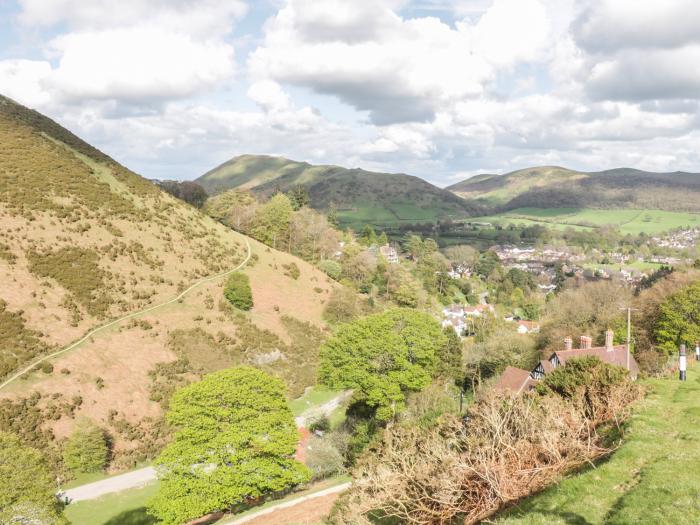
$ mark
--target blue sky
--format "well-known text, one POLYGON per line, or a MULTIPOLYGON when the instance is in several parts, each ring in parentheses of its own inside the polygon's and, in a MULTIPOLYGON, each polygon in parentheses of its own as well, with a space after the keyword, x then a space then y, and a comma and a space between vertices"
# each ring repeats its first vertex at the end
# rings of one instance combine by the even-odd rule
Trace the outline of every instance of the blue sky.
POLYGON ((556 164, 589 171, 621 166, 667 171, 700 171, 698 120, 700 83, 700 4, 693 0, 642 1, 633 0, 307 0, 0 0, 0 92, 47 114, 145 177, 192 179, 235 155, 250 153, 281 155, 298 160, 413 174, 443 186, 481 172, 501 173, 533 165, 556 164))

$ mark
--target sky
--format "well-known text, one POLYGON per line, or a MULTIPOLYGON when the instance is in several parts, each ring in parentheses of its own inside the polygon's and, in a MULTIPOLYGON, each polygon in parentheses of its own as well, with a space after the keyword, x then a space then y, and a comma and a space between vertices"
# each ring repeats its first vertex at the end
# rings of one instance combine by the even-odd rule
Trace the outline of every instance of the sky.
POLYGON ((414 174, 443 187, 478 173, 504 173, 529 166, 556 165, 591 171, 625 166, 656 171, 700 171, 700 2, 693 0, 229 0, 0 0, 0 93, 44 113, 133 170, 149 178, 192 179, 238 154, 272 154, 315 163, 414 174))

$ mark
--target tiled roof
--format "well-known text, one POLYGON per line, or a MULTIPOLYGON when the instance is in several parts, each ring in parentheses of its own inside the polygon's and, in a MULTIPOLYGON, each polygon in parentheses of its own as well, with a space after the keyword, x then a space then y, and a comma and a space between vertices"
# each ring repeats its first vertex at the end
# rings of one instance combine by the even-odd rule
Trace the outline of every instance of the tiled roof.
POLYGON ((509 390, 515 393, 519 393, 530 389, 535 383, 537 382, 530 377, 530 371, 508 366, 501 375, 495 385, 495 388, 501 390, 509 390))
MULTIPOLYGON (((585 349, 562 350, 554 353, 563 366, 567 360, 577 358, 588 356, 593 356, 598 357, 602 362, 627 368, 627 352, 626 345, 614 345, 609 351, 606 347, 596 347, 585 349)), ((629 355, 629 371, 636 375, 639 371, 639 367, 633 355, 629 355)))

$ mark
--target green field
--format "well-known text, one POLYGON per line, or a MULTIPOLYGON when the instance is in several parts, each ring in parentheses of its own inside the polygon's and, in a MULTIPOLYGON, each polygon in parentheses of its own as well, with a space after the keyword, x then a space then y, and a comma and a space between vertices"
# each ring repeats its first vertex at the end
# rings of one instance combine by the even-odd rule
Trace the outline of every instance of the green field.
POLYGON ((93 500, 84 501, 71 504, 66 507, 65 514, 73 525, 148 525, 155 524, 156 520, 146 514, 146 506, 149 499, 156 494, 158 483, 152 483, 142 488, 109 494, 93 500))
POLYGON ((437 206, 431 207, 423 207, 407 202, 390 202, 383 205, 378 205, 371 203, 362 203, 355 206, 351 209, 339 209, 337 213, 339 223, 344 227, 350 227, 357 230, 367 224, 377 227, 390 227, 405 223, 414 223, 435 222, 439 219, 449 216, 456 218, 454 210, 437 206))
POLYGON ((675 375, 665 378, 644 381, 652 391, 638 406, 626 427, 622 446, 609 458, 568 478, 540 494, 525 500, 495 521, 502 525, 527 525, 604 524, 608 525, 639 524, 660 524, 673 525, 700 523, 700 445, 700 366, 688 370, 688 382, 679 382, 675 375))
POLYGON ((609 225, 618 227, 621 233, 635 235, 641 233, 653 235, 658 234, 681 227, 694 227, 700 225, 700 214, 654 210, 611 209, 612 210, 564 208, 542 209, 538 208, 521 208, 495 215, 471 218, 469 222, 486 222, 503 225, 512 224, 519 224, 527 226, 538 224, 560 230, 571 228, 583 230, 609 225))

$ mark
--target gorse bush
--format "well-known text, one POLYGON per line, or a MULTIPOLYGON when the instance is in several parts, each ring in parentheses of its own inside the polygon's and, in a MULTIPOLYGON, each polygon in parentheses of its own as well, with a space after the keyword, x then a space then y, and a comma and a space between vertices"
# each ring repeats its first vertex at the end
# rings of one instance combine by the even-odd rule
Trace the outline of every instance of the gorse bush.
POLYGON ((49 350, 49 346, 41 339, 42 334, 34 330, 29 329, 21 312, 14 312, 7 309, 7 303, 0 298, 0 377, 6 376, 18 366, 49 350))
POLYGON ((224 295, 231 305, 242 310, 250 310, 253 306, 253 298, 249 278, 245 273, 235 272, 229 276, 224 289, 224 295))
POLYGON ((39 276, 52 278, 73 295, 76 299, 91 315, 103 317, 107 314, 111 301, 104 288, 104 280, 107 274, 98 266, 99 256, 95 251, 76 247, 65 247, 53 252, 40 253, 31 251, 27 255, 30 271, 39 276))
POLYGON ((386 430, 383 435, 360 460, 355 470, 353 487, 341 501, 330 521, 335 524, 369 525, 382 518, 415 525, 454 522, 472 524, 485 520, 505 506, 545 487, 562 475, 611 451, 606 433, 598 431, 607 424, 619 424, 628 416, 630 404, 640 396, 641 389, 627 378, 626 373, 612 373, 599 362, 584 361, 570 372, 568 381, 557 380, 556 384, 566 383, 565 398, 550 389, 543 393, 531 392, 525 395, 491 392, 473 404, 464 419, 444 415, 436 426, 425 428, 414 425, 397 425, 386 430), (585 393, 579 388, 582 376, 587 376, 592 382, 585 393), (606 407, 593 415, 587 406, 606 407))

